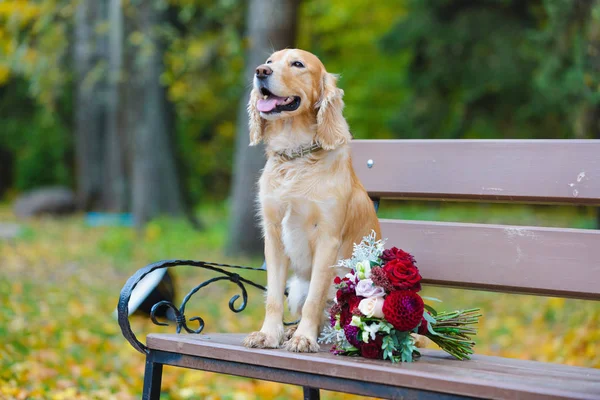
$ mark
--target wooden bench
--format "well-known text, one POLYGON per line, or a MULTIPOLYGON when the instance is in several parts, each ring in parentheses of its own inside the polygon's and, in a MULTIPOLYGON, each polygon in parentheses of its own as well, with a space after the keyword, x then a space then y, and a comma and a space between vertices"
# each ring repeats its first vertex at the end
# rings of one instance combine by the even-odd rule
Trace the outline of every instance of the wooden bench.
MULTIPOLYGON (((470 361, 456 361, 441 351, 425 350, 421 359, 415 363, 394 365, 388 362, 333 356, 324 346, 318 354, 295 354, 280 350, 245 349, 241 344, 244 334, 205 334, 197 335, 149 334, 146 346, 136 339, 129 326, 127 306, 132 289, 143 276, 152 270, 179 263, 175 261, 155 264, 138 271, 123 288, 119 305, 119 321, 125 337, 147 357, 143 399, 159 399, 162 365, 171 365, 304 386, 304 399, 318 399, 319 388, 385 398, 448 398, 463 397, 509 399, 532 398, 600 398, 600 369, 587 368, 478 355, 470 361)), ((377 206, 381 198, 584 205, 600 206, 600 140, 450 140, 357 140, 352 143, 354 167, 377 206)), ((600 300, 600 230, 590 230, 463 223, 381 220, 383 235, 388 241, 416 255, 425 284, 495 291, 600 300)), ((250 283, 233 271, 222 277, 243 286, 250 283)), ((175 310, 180 328, 186 328, 183 310, 175 310)), ((216 269, 218 264, 197 263, 193 265, 216 269)))

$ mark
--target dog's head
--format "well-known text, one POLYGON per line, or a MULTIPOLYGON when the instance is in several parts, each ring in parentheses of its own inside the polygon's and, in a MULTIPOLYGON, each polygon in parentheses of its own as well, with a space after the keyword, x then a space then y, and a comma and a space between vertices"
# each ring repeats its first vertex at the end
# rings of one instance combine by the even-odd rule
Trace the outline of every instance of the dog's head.
POLYGON ((309 116, 311 120, 316 120, 316 131, 315 140, 319 142, 324 149, 332 149, 345 142, 349 139, 348 126, 342 114, 344 104, 342 99, 344 91, 336 87, 337 76, 327 72, 321 61, 311 53, 296 49, 286 49, 274 53, 261 65, 256 68, 253 88, 248 106, 250 133, 250 145, 256 145, 261 141, 267 124, 271 121, 309 116))

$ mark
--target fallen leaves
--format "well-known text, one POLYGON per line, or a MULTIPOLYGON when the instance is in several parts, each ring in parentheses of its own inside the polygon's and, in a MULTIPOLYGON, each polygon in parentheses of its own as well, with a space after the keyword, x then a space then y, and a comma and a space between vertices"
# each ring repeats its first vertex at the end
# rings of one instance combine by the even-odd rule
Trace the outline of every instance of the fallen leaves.
MULTIPOLYGON (((0 399, 132 399, 140 397, 144 370, 144 357, 132 349, 122 336, 113 315, 119 292, 126 279, 137 269, 152 261, 174 257, 227 261, 214 250, 215 232, 197 233, 179 223, 160 222, 140 238, 127 228, 88 228, 80 217, 63 220, 42 219, 29 222, 25 228, 27 236, 0 243, 0 399)), ((480 353, 600 368, 600 303, 596 302, 445 289, 428 287, 424 291, 426 295, 444 299, 443 308, 451 309, 477 305, 484 313, 477 338, 476 352, 480 353)), ((166 367, 163 379, 164 398, 172 400, 204 399, 285 399, 302 397, 302 388, 274 383, 166 367)), ((208 331, 247 332, 260 326, 263 310, 261 293, 249 287, 250 305, 242 314, 230 313, 228 306, 229 297, 237 293, 236 285, 220 282, 206 288, 191 301, 186 314, 205 317, 208 331)), ((186 293, 193 285, 208 279, 208 273, 190 268, 175 274, 179 294, 186 293)), ((131 325, 140 339, 150 332, 173 332, 173 327, 156 327, 147 319, 134 317, 131 325)), ((340 393, 323 392, 323 399, 347 399, 353 397, 340 393)), ((11 215, 0 207, 0 218, 10 220, 11 215)), ((264 281, 264 274, 254 272, 253 278, 264 281)))

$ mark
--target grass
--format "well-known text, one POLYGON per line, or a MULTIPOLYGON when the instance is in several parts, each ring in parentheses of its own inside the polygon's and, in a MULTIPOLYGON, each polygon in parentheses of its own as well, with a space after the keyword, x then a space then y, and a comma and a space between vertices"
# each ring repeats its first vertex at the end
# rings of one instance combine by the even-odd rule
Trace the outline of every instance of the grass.
MULTIPOLYGON (((144 364, 142 355, 134 351, 123 338, 112 315, 123 283, 137 269, 153 261, 170 258, 186 258, 229 262, 258 266, 262 260, 233 259, 222 254, 227 230, 225 205, 201 208, 200 213, 209 230, 202 232, 193 231, 184 221, 163 219, 152 222, 141 232, 122 227, 88 227, 81 215, 59 220, 46 218, 17 222, 7 206, 0 206, 0 221, 21 223, 21 233, 16 239, 0 240, 0 399, 128 399, 140 397, 144 364)), ((600 302, 503 294, 428 287, 423 294, 443 299, 442 309, 481 307, 484 313, 477 339, 476 353, 545 361, 600 368, 600 302)), ((594 216, 592 210, 548 207, 527 207, 511 208, 495 205, 472 207, 464 205, 406 203, 401 206, 388 203, 382 205, 382 216, 412 219, 458 220, 588 228, 593 227, 594 216)), ((301 397, 301 390, 297 387, 166 367, 163 380, 164 399, 284 399, 301 397)), ((206 288, 201 298, 191 301, 186 314, 202 316, 206 321, 207 331, 246 332, 260 328, 262 314, 262 295, 250 288, 250 303, 247 310, 240 314, 230 313, 227 300, 235 293, 233 285, 220 283, 206 288)), ((190 268, 175 273, 180 295, 209 277, 208 273, 190 268)), ((131 324, 140 339, 148 332, 172 332, 172 328, 155 327, 147 319, 134 317, 131 324)), ((354 398, 348 395, 325 392, 324 399, 354 398)), ((264 283, 262 273, 253 273, 253 278, 264 283)))

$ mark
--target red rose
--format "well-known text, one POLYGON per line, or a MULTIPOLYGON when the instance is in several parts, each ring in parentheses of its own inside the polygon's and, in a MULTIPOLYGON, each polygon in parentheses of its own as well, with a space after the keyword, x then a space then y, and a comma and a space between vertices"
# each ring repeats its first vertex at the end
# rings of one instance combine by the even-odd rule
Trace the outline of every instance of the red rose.
POLYGON ((339 285, 342 281, 340 277, 338 276, 337 275, 334 279, 334 284, 339 285))
POLYGON ((424 305, 422 298, 415 291, 393 291, 385 299, 382 310, 385 318, 391 324, 399 331, 410 331, 419 325, 423 317, 424 305))
POLYGON ((361 348, 360 346, 361 355, 366 358, 377 359, 381 358, 383 353, 382 347, 382 343, 383 339, 381 335, 376 335, 375 340, 371 340, 367 343, 362 343, 361 348))
POLYGON ((393 287, 398 290, 411 290, 418 291, 422 289, 420 284, 421 278, 418 268, 409 260, 394 259, 386 263, 383 267, 387 277, 393 287))
POLYGON ((393 260, 397 260, 408 261, 414 264, 415 260, 412 255, 402 250, 395 247, 390 248, 392 249, 385 250, 380 258, 386 262, 393 260))

